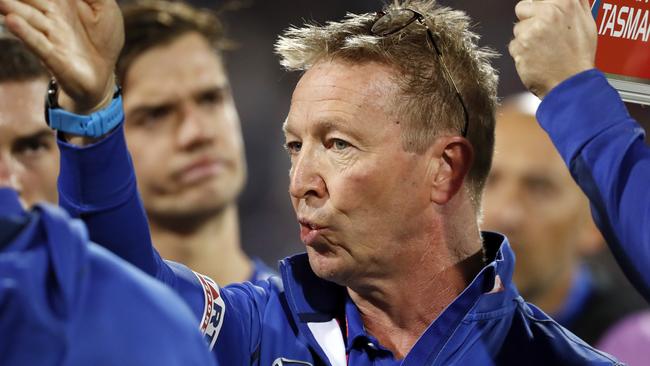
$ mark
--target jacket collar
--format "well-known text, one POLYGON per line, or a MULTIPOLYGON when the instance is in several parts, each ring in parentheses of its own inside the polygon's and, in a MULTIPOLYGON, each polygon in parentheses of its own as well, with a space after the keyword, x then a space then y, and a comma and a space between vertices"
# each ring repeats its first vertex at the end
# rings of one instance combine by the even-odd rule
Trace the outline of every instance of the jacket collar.
POLYGON ((17 193, 14 190, 6 188, 0 188, 0 251, 7 250, 11 242, 26 224, 28 219, 19 201, 17 193))
MULTIPOLYGON (((346 288, 320 278, 312 271, 306 252, 286 258, 279 263, 285 291, 292 312, 298 316, 298 320, 302 322, 327 322, 343 313, 347 295, 346 288)), ((507 238, 502 234, 491 232, 482 232, 488 262, 464 292, 471 291, 477 291, 481 293, 500 292, 512 286, 512 277, 515 259, 507 238)))
MULTIPOLYGON (((514 255, 506 237, 501 234, 490 232, 482 232, 487 263, 466 289, 452 302, 428 328, 406 358, 403 365, 420 365, 439 352, 463 319, 479 318, 485 313, 497 311, 511 306, 513 298, 519 296, 512 282, 512 277, 514 266, 514 255)), ((295 322, 306 333, 305 338, 314 347, 324 360, 327 360, 319 342, 313 335, 309 324, 331 322, 342 317, 345 313, 347 294, 346 288, 317 277, 310 267, 307 254, 300 254, 284 259, 280 264, 285 294, 295 322)))
POLYGON ((0 188, 0 217, 13 216, 18 216, 24 214, 24 211, 20 203, 18 198, 18 194, 13 189, 5 188, 0 188))

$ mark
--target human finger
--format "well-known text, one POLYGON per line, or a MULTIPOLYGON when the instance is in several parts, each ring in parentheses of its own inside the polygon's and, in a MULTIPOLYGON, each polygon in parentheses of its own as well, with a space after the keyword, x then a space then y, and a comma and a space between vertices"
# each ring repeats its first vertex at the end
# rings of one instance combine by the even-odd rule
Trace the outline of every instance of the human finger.
POLYGON ((517 3, 515 7, 515 13, 518 19, 521 20, 527 19, 532 17, 538 12, 540 7, 546 5, 541 1, 537 1, 525 0, 517 3))
POLYGON ((48 33, 50 21, 43 13, 31 6, 15 0, 0 0, 2 13, 6 15, 13 14, 17 15, 28 23, 34 28, 43 33, 48 33))
POLYGON ((514 39, 509 42, 508 47, 509 54, 515 59, 519 56, 521 47, 518 40, 514 39))
POLYGON ((518 22, 513 26, 513 34, 515 38, 520 38, 523 34, 527 33, 533 20, 529 18, 518 22))
POLYGON ((18 38, 23 41, 24 44, 46 64, 50 61, 48 56, 51 54, 53 46, 44 34, 33 26, 23 18, 21 16, 14 13, 10 13, 5 18, 5 23, 8 30, 18 38))
POLYGON ((20 2, 24 3, 31 6, 41 12, 45 14, 52 12, 54 4, 54 2, 50 0, 20 0, 20 2))

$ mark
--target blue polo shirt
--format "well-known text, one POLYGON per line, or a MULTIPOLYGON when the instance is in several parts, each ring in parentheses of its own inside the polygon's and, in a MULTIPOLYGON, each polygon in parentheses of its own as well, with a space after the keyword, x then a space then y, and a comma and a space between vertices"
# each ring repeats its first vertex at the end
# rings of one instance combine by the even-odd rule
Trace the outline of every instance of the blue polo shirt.
POLYGON ((346 288, 320 278, 312 271, 306 254, 300 254, 281 261, 280 268, 281 278, 275 277, 253 284, 249 282, 220 287, 208 278, 176 263, 163 261, 153 248, 121 126, 96 145, 80 148, 60 143, 62 152, 59 185, 62 203, 70 212, 83 218, 92 236, 97 235, 105 246, 176 290, 186 301, 194 313, 218 364, 230 366, 265 365, 312 365, 345 366, 348 362, 355 366, 400 364, 404 366, 457 365, 619 365, 614 358, 587 345, 535 307, 526 303, 519 295, 513 282, 514 255, 506 238, 499 234, 486 232, 482 233, 488 259, 485 266, 471 283, 430 325, 403 360, 398 361, 369 335, 364 334, 359 315, 348 299, 346 288), (344 313, 352 328, 347 345, 339 322, 344 313), (115 231, 121 225, 129 225, 130 231, 115 231))

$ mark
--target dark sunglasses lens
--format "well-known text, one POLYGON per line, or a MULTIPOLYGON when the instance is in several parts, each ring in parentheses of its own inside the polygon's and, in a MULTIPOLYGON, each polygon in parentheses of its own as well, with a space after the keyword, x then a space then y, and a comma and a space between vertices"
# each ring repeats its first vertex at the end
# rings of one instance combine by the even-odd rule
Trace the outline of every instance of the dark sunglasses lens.
POLYGON ((401 9, 389 12, 379 18, 372 26, 371 31, 374 35, 385 36, 392 34, 399 31, 411 23, 416 19, 416 14, 412 10, 406 9, 401 9))

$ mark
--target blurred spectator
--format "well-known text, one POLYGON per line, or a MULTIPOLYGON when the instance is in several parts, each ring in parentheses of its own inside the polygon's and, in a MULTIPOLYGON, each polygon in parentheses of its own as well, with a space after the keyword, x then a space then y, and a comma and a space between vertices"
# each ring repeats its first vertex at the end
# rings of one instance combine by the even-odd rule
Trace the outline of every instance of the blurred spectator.
POLYGON ((117 65, 117 75, 122 84, 126 117, 125 131, 137 174, 138 184, 148 216, 153 240, 163 257, 183 263, 223 284, 264 279, 274 273, 261 260, 248 258, 241 248, 237 202, 246 178, 246 166, 239 120, 221 54, 225 41, 221 23, 212 11, 197 9, 185 4, 162 1, 140 1, 123 7, 126 31, 126 42, 117 65))
POLYGON ((595 253, 601 246, 602 239, 591 218, 587 199, 576 185, 548 137, 535 121, 535 114, 540 99, 527 93, 506 99, 497 116, 495 159, 485 193, 485 228, 503 232, 511 239, 517 258, 514 279, 524 298, 540 307, 560 323, 593 346, 606 331, 627 315, 648 305, 620 275, 612 275, 611 268, 596 260, 585 261, 585 254, 595 253))
POLYGON ((45 125, 43 101, 49 75, 39 61, 21 42, 3 35, 0 41, 0 362, 3 366, 48 365, 80 366, 85 365, 214 365, 194 324, 195 320, 186 305, 170 290, 102 248, 88 242, 87 233, 80 221, 70 219, 60 209, 36 203, 56 200, 56 180, 59 156, 53 132, 45 125), (34 209, 24 211, 18 195, 34 209))
POLYGON ((0 112, 0 154, 15 164, 15 179, 23 201, 30 206, 38 202, 57 203, 56 181, 59 169, 59 152, 56 146, 55 133, 45 124, 43 100, 49 79, 49 74, 36 57, 31 54, 21 42, 8 36, 0 30, 0 112))

